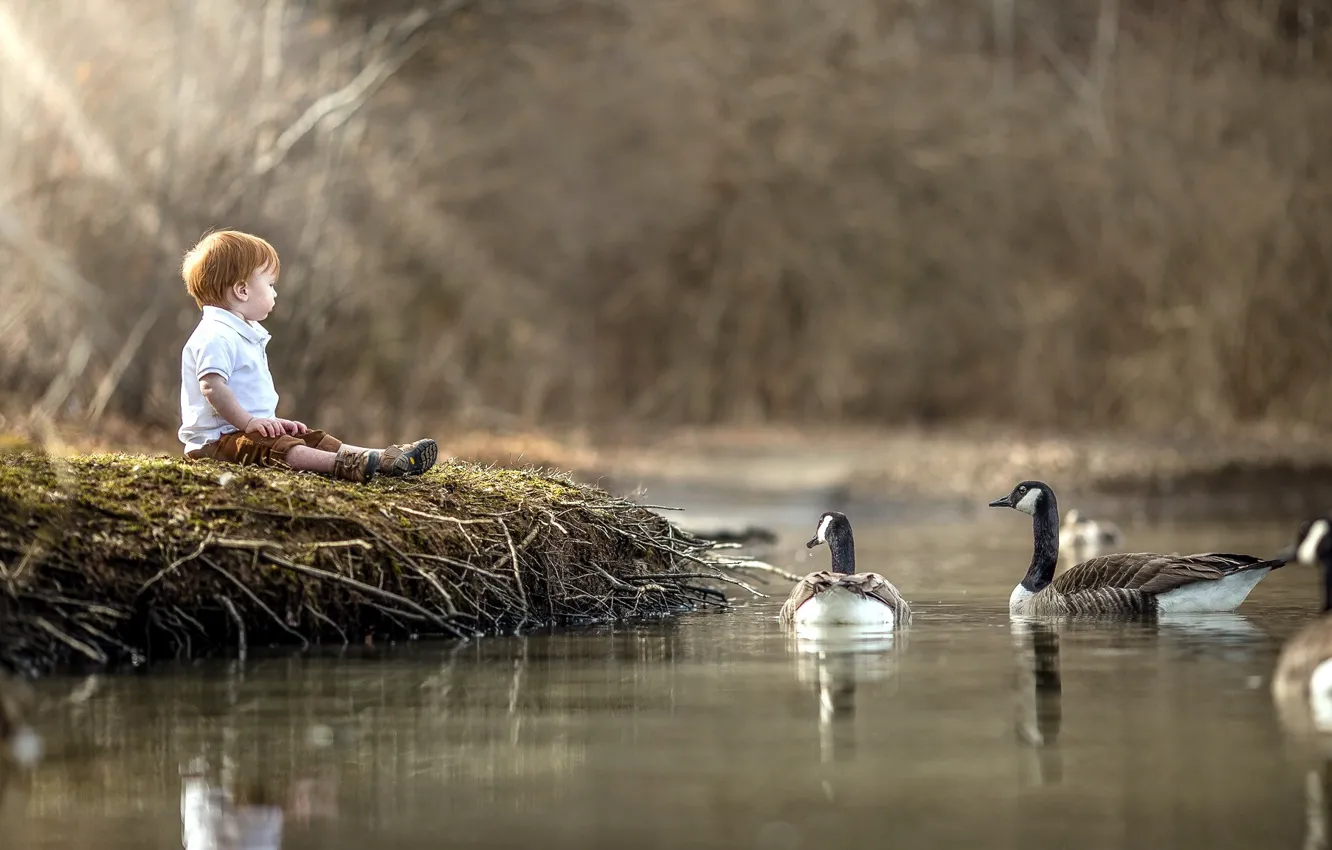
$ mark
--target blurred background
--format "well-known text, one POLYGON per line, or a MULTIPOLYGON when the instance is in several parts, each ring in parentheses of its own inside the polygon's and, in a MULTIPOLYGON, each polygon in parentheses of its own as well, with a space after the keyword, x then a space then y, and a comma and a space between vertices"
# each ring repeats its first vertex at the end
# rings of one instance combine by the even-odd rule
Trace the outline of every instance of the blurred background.
POLYGON ((0 0, 0 430, 60 422, 94 435, 116 425, 174 453, 181 347, 198 317, 177 273, 183 253, 209 228, 236 227, 268 237, 284 258, 270 355, 286 414, 354 439, 407 439, 423 428, 607 432, 682 426, 872 428, 965 426, 1121 433, 1324 432, 1332 418, 1332 4, 1307 0, 467 0, 0 0))
POLYGON ((283 256, 270 356, 283 414, 365 445, 434 435, 447 455, 552 464, 683 513, 703 533, 773 528, 772 563, 800 574, 828 562, 803 544, 826 508, 854 514, 863 564, 879 564, 927 616, 904 662, 902 642, 844 658, 839 700, 860 691, 860 755, 835 766, 821 754, 836 719, 843 757, 854 711, 833 704, 824 657, 785 643, 773 618, 786 586, 765 584, 770 606, 631 629, 472 644, 465 651, 380 644, 337 659, 188 665, 46 690, 48 758, 7 832, 22 846, 163 847, 182 833, 182 801, 286 810, 287 847, 365 846, 362 835, 552 846, 798 846, 789 836, 895 836, 911 846, 1122 847, 1127 830, 1173 846, 1250 847, 1303 836, 1306 784, 1281 761, 1266 683, 1278 648, 1321 599, 1314 570, 1282 570, 1215 631, 1089 630, 1067 638, 1060 690, 1014 682, 1007 596, 1031 552, 1030 524, 984 505, 1026 477, 1050 481, 1064 506, 1123 525, 1130 550, 1275 552, 1332 493, 1332 0, 0 0, 0 441, 178 453, 180 350, 199 316, 178 275, 183 254, 209 229, 238 228, 265 236, 283 256), (1035 707, 1056 705, 1061 751, 1016 742, 1013 694, 1035 707), (179 770, 203 758, 234 800, 179 770))

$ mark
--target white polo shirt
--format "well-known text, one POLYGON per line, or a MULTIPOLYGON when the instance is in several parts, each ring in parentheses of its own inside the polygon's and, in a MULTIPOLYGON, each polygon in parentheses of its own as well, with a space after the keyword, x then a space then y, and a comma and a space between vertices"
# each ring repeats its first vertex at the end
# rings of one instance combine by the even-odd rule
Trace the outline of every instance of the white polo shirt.
POLYGON ((238 429, 220 417, 203 395, 199 381, 210 372, 222 376, 242 407, 256 418, 274 417, 279 398, 267 363, 266 347, 272 336, 259 323, 246 321, 228 310, 212 306, 204 306, 200 321, 184 346, 182 358, 180 403, 182 422, 178 435, 187 453, 238 429))

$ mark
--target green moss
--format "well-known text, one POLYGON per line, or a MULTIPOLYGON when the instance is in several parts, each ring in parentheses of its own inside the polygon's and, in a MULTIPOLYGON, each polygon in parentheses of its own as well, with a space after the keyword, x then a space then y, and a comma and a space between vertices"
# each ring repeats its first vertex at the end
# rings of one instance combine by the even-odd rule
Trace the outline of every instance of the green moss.
POLYGON ((671 574, 721 568, 730 562, 712 554, 710 542, 691 537, 648 510, 552 472, 443 461, 424 476, 353 485, 310 473, 252 468, 173 457, 97 454, 61 459, 24 451, 0 454, 0 562, 9 578, 0 594, 10 616, 0 627, 0 660, 41 667, 74 657, 113 659, 239 643, 243 631, 249 643, 355 639, 366 634, 469 636, 547 624, 663 614, 719 602, 715 589, 671 574))

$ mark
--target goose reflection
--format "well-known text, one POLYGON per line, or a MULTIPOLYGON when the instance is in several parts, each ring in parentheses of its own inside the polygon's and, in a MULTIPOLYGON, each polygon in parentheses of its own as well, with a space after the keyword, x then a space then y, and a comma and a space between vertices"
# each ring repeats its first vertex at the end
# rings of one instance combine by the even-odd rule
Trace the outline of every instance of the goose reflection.
POLYGON ((306 824, 317 818, 329 819, 337 816, 335 788, 328 778, 300 777, 290 782, 271 782, 261 778, 232 790, 237 783, 231 777, 235 770, 226 758, 219 776, 214 777, 205 759, 195 758, 181 771, 181 801, 182 845, 185 850, 279 850, 283 844, 284 827, 288 821, 306 824))
POLYGON ((1332 838, 1328 835, 1332 827, 1332 733, 1317 728, 1310 722, 1311 714, 1307 705, 1292 705, 1292 701, 1277 701, 1277 716, 1283 735, 1284 756, 1300 775, 1305 805, 1305 839, 1302 847, 1306 850, 1329 850, 1332 846, 1332 838))
POLYGON ((1009 622, 1018 656, 1017 687, 1016 736, 1023 746, 1022 771, 1024 784, 1047 785, 1060 783, 1062 779, 1062 756, 1057 745, 1062 723, 1062 682, 1060 668, 1059 636, 1052 624, 1036 620, 1016 618, 1009 622))
POLYGON ((35 698, 32 689, 21 679, 0 670, 0 812, 3 812, 19 774, 31 770, 42 757, 43 740, 29 721, 35 714, 35 698))
POLYGON ((1306 850, 1328 850, 1332 847, 1329 832, 1332 827, 1332 735, 1310 727, 1307 723, 1308 711, 1292 714, 1289 706, 1278 703, 1278 720, 1282 728, 1284 756, 1300 776, 1305 805, 1305 839, 1302 847, 1306 850))
POLYGON ((1154 625, 1158 636, 1165 639, 1160 646, 1176 657, 1211 658, 1236 662, 1252 659, 1267 651, 1269 638, 1267 632, 1253 623, 1244 615, 1232 612, 1213 612, 1192 614, 1174 613, 1159 614, 1154 625))
POLYGON ((857 687, 862 683, 889 681, 897 672, 901 654, 906 648, 908 632, 877 626, 827 625, 800 624, 788 634, 788 644, 794 655, 798 682, 817 690, 819 716, 820 762, 827 763, 850 760, 855 750, 855 723, 857 687))
POLYGON ((31 718, 35 715, 36 701, 32 688, 21 679, 0 670, 0 766, 15 768, 26 768, 35 765, 42 756, 42 739, 31 724, 31 718))
POLYGON ((1329 800, 1332 796, 1332 763, 1322 759, 1318 764, 1309 768, 1304 777, 1304 793, 1306 805, 1306 828, 1303 846, 1304 850, 1327 850, 1329 846, 1328 832, 1329 820, 1329 800))

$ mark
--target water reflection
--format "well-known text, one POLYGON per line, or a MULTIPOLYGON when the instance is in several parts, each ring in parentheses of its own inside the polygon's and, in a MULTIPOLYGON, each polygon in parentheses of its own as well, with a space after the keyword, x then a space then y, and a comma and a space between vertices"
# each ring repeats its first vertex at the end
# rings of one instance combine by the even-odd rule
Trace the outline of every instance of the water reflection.
MULTIPOLYGON (((287 654, 252 653, 245 662, 165 663, 129 676, 41 681, 39 725, 49 751, 35 772, 12 777, 8 811, 0 810, 0 847, 127 849, 178 846, 188 824, 203 823, 189 846, 280 840, 286 850, 459 845, 585 850, 590 847, 859 847, 890 840, 894 846, 1109 850, 1131 846, 1223 849, 1327 844, 1327 782, 1306 786, 1306 771, 1321 767, 1281 757, 1282 735, 1265 687, 1282 638, 1312 614, 1301 574, 1273 575, 1240 613, 1121 623, 1021 623, 1007 613, 1010 571, 987 565, 1029 556, 1006 534, 998 554, 948 528, 895 528, 881 539, 868 527, 858 540, 868 559, 890 557, 921 614, 908 630, 885 632, 856 627, 782 629, 774 599, 730 614, 455 644, 432 643, 287 654)), ((1171 539, 1134 534, 1153 548, 1175 549, 1171 539)), ((1222 542, 1258 549, 1263 540, 1222 542)))
MULTIPOLYGON (((1072 637, 1084 643, 1081 651, 1106 658, 1142 658, 1144 650, 1160 657, 1165 665, 1203 659, 1223 665, 1264 664, 1271 654, 1271 642, 1266 632, 1235 612, 1199 614, 1166 614, 1154 618, 1107 621, 1070 619, 1064 621, 1013 616, 1009 624, 1017 652, 1016 735, 1026 754, 1021 771, 1024 784, 1043 785, 1060 784, 1063 779, 1063 759, 1059 739, 1063 724, 1064 683, 1061 668, 1061 637, 1072 637)), ((1139 660, 1136 676, 1140 684, 1149 684, 1156 674, 1139 660)), ((1246 689, 1256 689, 1262 679, 1252 674, 1244 677, 1246 689)), ((1125 673, 1135 678, 1132 667, 1125 673)))
POLYGON ((856 690, 859 683, 888 681, 897 674, 909 631, 886 629, 882 627, 842 625, 830 626, 799 624, 788 630, 788 641, 795 658, 797 680, 817 691, 820 761, 826 763, 849 760, 855 751, 856 690))
POLYGON ((1152 624, 1152 630, 1161 641, 1161 647, 1178 657, 1210 657, 1235 661, 1250 661, 1270 654, 1271 644, 1269 633, 1254 623, 1247 615, 1234 612, 1214 612, 1210 613, 1160 613, 1152 624))
POLYGON ((1300 777, 1305 805, 1305 850, 1328 850, 1332 845, 1329 835, 1332 824, 1332 735, 1313 728, 1307 704, 1297 706, 1277 701, 1278 717, 1284 734, 1285 754, 1300 777))
POLYGON ((0 759, 0 823, 8 817, 16 815, 22 808, 24 801, 20 799, 22 795, 17 786, 16 769, 4 761, 0 759))
POLYGON ((183 850, 278 850, 283 844, 284 825, 288 819, 306 826, 318 818, 331 819, 337 816, 336 788, 329 778, 302 777, 291 782, 280 793, 261 775, 241 784, 225 776, 232 771, 223 766, 222 777, 211 777, 208 762, 196 758, 181 772, 181 824, 183 850))
POLYGON ((1332 824, 1332 732, 1317 721, 1307 686, 1272 689, 1274 705, 1284 738, 1285 754, 1300 775, 1304 795, 1306 828, 1304 847, 1308 850, 1325 850, 1330 847, 1329 829, 1332 824))
POLYGON ((1062 754, 1057 744, 1062 723, 1062 688, 1059 637, 1054 625, 1034 619, 1014 618, 1010 625, 1018 656, 1016 734, 1023 747, 1022 784, 1042 786, 1061 783, 1063 774, 1062 754))
POLYGON ((1328 850, 1329 846, 1329 802, 1332 797, 1332 762, 1322 759, 1317 765, 1308 769, 1304 777, 1304 793, 1306 805, 1306 832, 1303 846, 1304 850, 1328 850))
POLYGON ((23 680, 0 671, 0 819, 22 805, 31 770, 39 763, 43 753, 44 741, 33 725, 35 710, 35 697, 31 688, 23 680))

